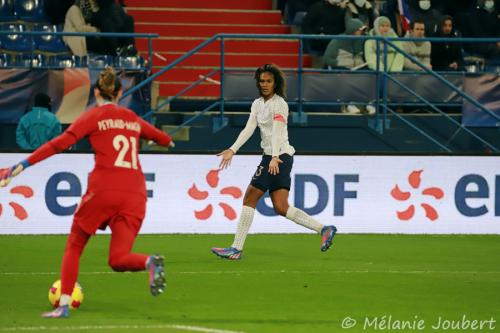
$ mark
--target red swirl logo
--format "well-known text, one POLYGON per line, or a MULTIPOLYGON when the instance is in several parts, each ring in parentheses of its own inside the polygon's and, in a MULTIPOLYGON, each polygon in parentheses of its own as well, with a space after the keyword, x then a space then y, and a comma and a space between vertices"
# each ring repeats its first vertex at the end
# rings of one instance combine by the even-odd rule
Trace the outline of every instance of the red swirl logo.
MULTIPOLYGON (((21 221, 25 220, 28 216, 28 213, 24 207, 20 204, 14 201, 7 202, 12 209, 16 218, 21 221)), ((32 188, 28 186, 16 186, 9 190, 11 194, 24 196, 22 197, 26 198, 31 198, 34 194, 32 188)), ((0 217, 3 212, 3 206, 0 202, 0 217)))
MULTIPOLYGON (((192 199, 201 201, 208 199, 209 195, 209 191, 202 191, 197 188, 196 184, 193 183, 192 187, 188 190, 188 194, 192 199)), ((220 169, 215 170, 211 170, 207 173, 206 178, 206 182, 210 188, 215 189, 219 186, 219 175, 220 169)), ((203 209, 194 211, 194 215, 196 219, 201 220, 207 220, 212 216, 213 212, 213 204, 207 204, 203 209)), ((227 195, 235 199, 239 199, 242 195, 242 192, 240 188, 234 186, 225 187, 221 189, 218 194, 227 195)), ((225 217, 229 220, 233 220, 237 218, 237 214, 233 208, 227 203, 223 202, 219 202, 218 205, 222 210, 225 217)))
MULTIPOLYGON (((412 190, 405 192, 401 190, 397 184, 393 188, 390 193, 393 198, 399 201, 407 201, 411 199, 412 195, 419 192, 424 196, 428 196, 433 198, 436 200, 440 200, 444 197, 444 193, 442 189, 437 187, 428 187, 420 190, 422 170, 414 170, 408 177, 408 182, 412 189, 412 190)), ((435 207, 430 204, 426 201, 419 204, 424 211, 426 217, 431 221, 435 221, 440 217, 435 207)), ((416 209, 415 204, 411 203, 404 210, 396 212, 398 219, 402 221, 407 221, 413 218, 416 209)))

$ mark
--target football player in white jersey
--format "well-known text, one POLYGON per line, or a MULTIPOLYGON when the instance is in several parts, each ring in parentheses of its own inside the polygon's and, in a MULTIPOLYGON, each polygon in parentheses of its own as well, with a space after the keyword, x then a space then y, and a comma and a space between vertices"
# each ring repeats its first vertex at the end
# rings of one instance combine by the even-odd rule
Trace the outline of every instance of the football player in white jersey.
POLYGON ((227 248, 211 248, 212 252, 220 257, 232 260, 237 260, 241 258, 245 240, 253 220, 255 209, 260 198, 268 191, 276 213, 298 224, 315 231, 322 236, 321 251, 329 250, 337 230, 335 226, 325 226, 315 220, 305 212, 288 204, 288 199, 291 181, 290 175, 293 163, 294 148, 288 142, 287 120, 289 113, 288 105, 284 99, 286 95, 286 85, 284 73, 275 65, 267 64, 256 69, 255 76, 256 83, 260 96, 252 104, 249 118, 245 127, 241 132, 233 145, 219 154, 222 158, 219 168, 227 168, 236 152, 252 135, 257 127, 259 127, 261 136, 261 146, 264 152, 263 158, 246 191, 243 201, 243 206, 233 244, 227 248))

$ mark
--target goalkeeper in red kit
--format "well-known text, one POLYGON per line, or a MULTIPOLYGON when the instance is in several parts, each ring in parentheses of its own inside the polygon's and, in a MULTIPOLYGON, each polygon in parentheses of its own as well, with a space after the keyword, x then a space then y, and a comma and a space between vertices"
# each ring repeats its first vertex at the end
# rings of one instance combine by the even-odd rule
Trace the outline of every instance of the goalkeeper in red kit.
POLYGON ((163 292, 166 286, 163 257, 158 255, 146 255, 131 252, 136 237, 141 227, 145 214, 147 196, 146 191, 145 180, 138 157, 140 138, 154 141, 163 146, 174 146, 171 137, 140 118, 132 111, 116 104, 122 94, 121 84, 113 69, 109 67, 101 72, 95 85, 94 92, 98 106, 89 110, 82 115, 63 133, 34 151, 27 159, 12 167, 0 170, 0 187, 7 185, 11 179, 27 168, 51 156, 67 149, 81 139, 87 136, 95 153, 95 166, 88 179, 88 188, 75 212, 71 229, 66 245, 62 262, 61 272, 62 294, 58 308, 42 315, 48 318, 64 318, 70 316, 68 307, 73 289, 78 275, 80 258, 89 238, 99 229, 105 229, 108 225, 111 230, 110 250, 108 263, 114 271, 134 271, 149 270, 149 287, 152 294, 156 296, 163 292))

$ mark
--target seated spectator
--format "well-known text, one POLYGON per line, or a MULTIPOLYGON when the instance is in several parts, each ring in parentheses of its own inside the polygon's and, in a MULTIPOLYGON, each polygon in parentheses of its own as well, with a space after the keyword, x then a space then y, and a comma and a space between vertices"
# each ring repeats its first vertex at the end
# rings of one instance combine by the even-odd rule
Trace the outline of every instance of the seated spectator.
MULTIPOLYGON (((403 43, 403 47, 406 52, 418 60, 429 69, 432 69, 431 62, 431 43, 428 41, 408 41, 403 43)), ((425 38, 425 23, 421 21, 413 20, 410 25, 410 30, 405 37, 418 38, 425 38)), ((411 60, 405 56, 404 63, 404 69, 407 70, 420 71, 424 71, 421 67, 411 60)))
POLYGON ((61 125, 59 121, 53 113, 51 113, 51 101, 50 97, 43 93, 39 93, 35 97, 32 110, 30 111, 21 118, 16 129, 16 141, 20 148, 25 149, 35 149, 57 136, 61 133, 61 125))
MULTIPOLYGON (((351 69, 365 64, 363 54, 364 44, 364 40, 358 39, 354 40, 338 39, 332 39, 329 43, 323 57, 325 66, 329 68, 336 68, 351 69)), ((346 24, 346 30, 343 35, 360 36, 366 34, 367 27, 360 19, 350 19, 346 24)))
MULTIPOLYGON (((431 53, 431 63, 434 71, 463 71, 463 55, 461 43, 453 42, 432 42, 431 53)), ((453 20, 451 16, 445 16, 441 22, 438 32, 432 37, 451 38, 459 37, 454 30, 453 24, 453 20)))
MULTIPOLYGON (((324 59, 325 67, 329 69, 349 69, 354 70, 366 66, 363 55, 364 44, 364 40, 360 39, 347 40, 345 39, 332 39, 328 45, 323 58, 324 59)), ((346 30, 343 35, 360 36, 365 34, 368 28, 360 19, 351 19, 346 22, 346 30)), ((341 108, 343 113, 357 114, 362 113, 362 110, 355 104, 352 103, 341 108)), ((375 109, 371 104, 366 108, 362 108, 369 114, 375 113, 375 109)))
MULTIPOLYGON (((83 6, 83 1, 77 0, 74 5, 71 6, 66 14, 66 17, 64 27, 64 32, 79 32, 83 33, 88 32, 98 32, 97 28, 86 23, 83 13, 80 6, 83 6)), ((96 49, 92 46, 99 44, 100 41, 95 37, 76 37, 64 36, 63 39, 74 55, 81 56, 87 55, 87 43, 88 41, 90 51, 96 49)))
POLYGON ((349 19, 354 18, 360 19, 367 27, 372 28, 375 18, 379 16, 378 12, 370 1, 366 0, 352 0, 347 4, 346 13, 346 24, 349 19))
MULTIPOLYGON (((379 62, 379 70, 384 71, 384 43, 379 41, 379 55, 377 52, 376 40, 367 40, 364 45, 365 58, 370 69, 375 70, 377 69, 377 58, 379 62)), ((374 28, 370 31, 369 35, 373 36, 398 37, 391 27, 390 20, 384 16, 379 16, 374 23, 374 28)), ((402 71, 404 62, 404 58, 402 54, 389 46, 387 49, 387 71, 394 72, 402 71)), ((398 47, 402 48, 401 42, 396 41, 392 42, 398 47)))
POLYGON ((432 36, 436 31, 441 19, 442 15, 438 8, 438 6, 433 4, 430 0, 408 0, 410 11, 410 15, 411 21, 417 21, 424 22, 426 27, 425 32, 425 36, 432 36))
MULTIPOLYGON (((99 7, 99 10, 92 15, 91 24, 96 27, 102 32, 134 33, 134 21, 132 17, 126 13, 122 5, 118 4, 113 0, 96 0, 99 7)), ((100 53, 112 55, 133 55, 137 54, 135 47, 135 41, 133 37, 104 37, 101 44, 102 49, 100 53)))
MULTIPOLYGON (((305 34, 316 34, 335 35, 343 33, 345 30, 345 3, 341 0, 325 0, 314 3, 308 10, 303 20, 302 27, 302 32, 305 34)), ((329 41, 327 40, 309 40, 309 44, 311 49, 320 53, 323 54, 329 41)))

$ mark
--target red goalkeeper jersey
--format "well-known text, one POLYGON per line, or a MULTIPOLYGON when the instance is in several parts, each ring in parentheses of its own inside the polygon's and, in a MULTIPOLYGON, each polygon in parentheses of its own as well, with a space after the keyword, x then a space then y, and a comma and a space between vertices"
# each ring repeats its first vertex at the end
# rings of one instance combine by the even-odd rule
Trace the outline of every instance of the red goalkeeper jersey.
POLYGON ((77 119, 64 133, 43 145, 31 154, 28 158, 28 162, 32 165, 68 148, 84 137, 88 137, 95 154, 95 166, 89 177, 88 186, 88 192, 94 192, 105 190, 114 190, 140 193, 146 196, 145 180, 138 157, 138 151, 141 138, 152 140, 166 147, 171 141, 171 137, 156 128, 142 119, 129 109, 113 104, 106 104, 101 106, 90 109, 77 119))

